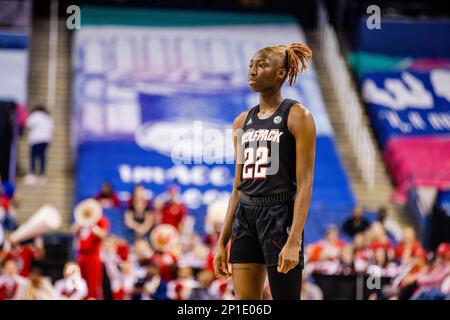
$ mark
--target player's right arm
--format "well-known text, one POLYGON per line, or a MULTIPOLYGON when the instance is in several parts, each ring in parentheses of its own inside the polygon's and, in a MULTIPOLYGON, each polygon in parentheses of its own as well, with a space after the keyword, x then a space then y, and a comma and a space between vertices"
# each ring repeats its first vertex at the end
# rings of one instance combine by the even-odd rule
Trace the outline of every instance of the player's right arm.
POLYGON ((213 263, 215 274, 219 279, 228 279, 231 275, 228 269, 227 256, 227 252, 226 247, 231 236, 232 226, 233 223, 237 205, 240 197, 240 192, 237 188, 241 181, 242 165, 241 154, 242 156, 241 144, 239 140, 248 112, 248 110, 242 113, 233 121, 233 139, 235 154, 235 174, 232 192, 230 197, 226 215, 220 236, 218 242, 216 251, 213 263))

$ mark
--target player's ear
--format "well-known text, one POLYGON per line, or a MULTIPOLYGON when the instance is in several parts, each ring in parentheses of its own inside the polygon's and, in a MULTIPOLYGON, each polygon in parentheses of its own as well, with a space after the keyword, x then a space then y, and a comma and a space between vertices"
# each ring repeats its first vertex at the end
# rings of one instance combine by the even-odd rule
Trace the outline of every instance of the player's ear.
POLYGON ((277 79, 281 81, 285 79, 287 74, 287 72, 286 68, 282 68, 284 67, 280 68, 279 68, 277 72, 277 79))

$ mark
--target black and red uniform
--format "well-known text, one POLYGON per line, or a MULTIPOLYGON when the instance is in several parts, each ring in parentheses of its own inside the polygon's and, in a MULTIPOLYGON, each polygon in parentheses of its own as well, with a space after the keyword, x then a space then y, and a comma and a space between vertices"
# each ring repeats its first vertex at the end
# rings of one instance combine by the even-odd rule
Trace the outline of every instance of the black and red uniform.
MULTIPOLYGON (((264 119, 258 118, 259 105, 254 107, 249 111, 243 127, 244 132, 239 142, 243 153, 243 160, 241 182, 237 189, 241 191, 241 197, 236 209, 235 218, 232 227, 230 257, 230 263, 261 263, 269 267, 278 266, 278 257, 281 250, 288 238, 293 218, 294 197, 296 190, 296 149, 295 138, 288 129, 287 122, 290 109, 297 101, 289 99, 285 99, 271 117, 264 119)), ((298 268, 303 268, 303 240, 299 246, 299 261, 298 268)))
POLYGON ((240 192, 240 199, 237 206, 232 228, 230 251, 230 263, 257 263, 266 265, 268 277, 272 298, 276 300, 300 300, 302 270, 304 265, 303 252, 303 235, 298 247, 299 253, 299 261, 298 265, 285 274, 277 271, 279 255, 288 238, 293 220, 294 202, 297 187, 296 178, 296 145, 295 138, 288 129, 288 116, 291 108, 298 102, 290 99, 284 99, 278 109, 269 118, 263 119, 258 118, 259 104, 249 111, 243 127, 244 134, 239 137, 243 160, 241 182, 237 188, 240 192))

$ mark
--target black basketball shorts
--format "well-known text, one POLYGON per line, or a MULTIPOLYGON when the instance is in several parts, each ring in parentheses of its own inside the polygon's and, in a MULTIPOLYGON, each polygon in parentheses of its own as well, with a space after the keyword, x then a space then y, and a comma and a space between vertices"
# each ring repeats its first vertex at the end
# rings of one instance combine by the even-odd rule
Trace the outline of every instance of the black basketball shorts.
MULTIPOLYGON (((286 201, 264 204, 256 204, 248 199, 251 199, 243 195, 238 203, 232 227, 230 250, 230 263, 257 263, 264 264, 268 267, 278 266, 278 257, 288 238, 293 219, 293 213, 294 197, 291 197, 286 201)), ((299 264, 296 266, 303 269, 304 264, 303 253, 303 234, 301 244, 299 247, 299 264)))

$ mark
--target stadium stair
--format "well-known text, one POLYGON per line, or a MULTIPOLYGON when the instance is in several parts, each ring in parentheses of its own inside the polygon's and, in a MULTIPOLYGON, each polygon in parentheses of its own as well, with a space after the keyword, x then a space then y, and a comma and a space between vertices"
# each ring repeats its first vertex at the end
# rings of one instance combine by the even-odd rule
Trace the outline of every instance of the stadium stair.
MULTIPOLYGON (((376 158, 376 175, 374 188, 370 190, 365 184, 360 172, 357 162, 356 155, 351 146, 349 138, 345 131, 344 121, 341 116, 341 112, 336 104, 337 100, 331 88, 327 74, 334 70, 325 70, 319 54, 313 55, 313 61, 324 99, 325 104, 335 135, 337 147, 340 153, 358 203, 363 206, 366 211, 374 212, 382 205, 387 207, 391 217, 403 225, 413 225, 413 220, 403 207, 395 205, 390 202, 391 195, 394 189, 392 182, 386 170, 385 164, 382 158, 382 154, 376 143, 375 137, 371 134, 371 141, 375 144, 376 158)), ((306 33, 309 45, 313 51, 319 51, 317 35, 313 30, 306 33)), ((365 116, 364 118, 365 126, 370 126, 369 119, 365 116)), ((353 83, 355 90, 358 90, 357 85, 353 83)))
MULTIPOLYGON (((55 122, 55 129, 52 143, 49 148, 47 156, 47 180, 45 184, 25 185, 23 176, 17 178, 17 186, 20 193, 20 205, 17 211, 17 218, 19 223, 23 223, 44 203, 52 204, 60 210, 62 217, 63 224, 60 230, 67 231, 72 202, 74 185, 73 170, 70 148, 70 97, 70 80, 71 76, 70 61, 70 35, 65 25, 65 21, 59 20, 58 58, 55 107, 50 110, 55 122)), ((28 104, 29 108, 37 104, 45 104, 47 100, 47 71, 48 65, 49 23, 48 19, 34 19, 30 43, 28 88, 29 88, 28 104)), ((29 149, 25 135, 19 142, 18 160, 20 166, 27 174, 29 171, 29 149)))

